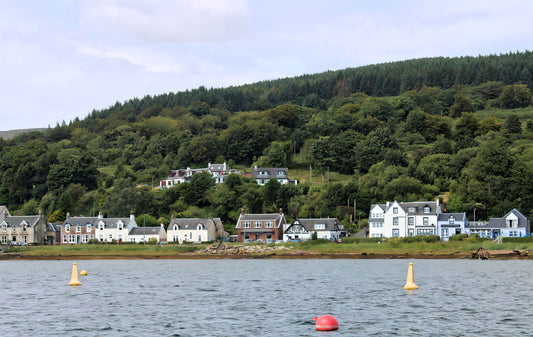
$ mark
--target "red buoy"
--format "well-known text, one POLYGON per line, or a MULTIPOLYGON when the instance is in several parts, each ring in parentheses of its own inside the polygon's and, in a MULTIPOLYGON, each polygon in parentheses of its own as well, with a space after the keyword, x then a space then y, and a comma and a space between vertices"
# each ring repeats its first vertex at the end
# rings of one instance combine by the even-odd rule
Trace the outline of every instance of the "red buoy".
POLYGON ((316 330, 321 331, 328 331, 337 330, 338 328, 338 323, 336 319, 333 316, 329 315, 324 315, 319 318, 315 316, 312 320, 316 321, 316 330))

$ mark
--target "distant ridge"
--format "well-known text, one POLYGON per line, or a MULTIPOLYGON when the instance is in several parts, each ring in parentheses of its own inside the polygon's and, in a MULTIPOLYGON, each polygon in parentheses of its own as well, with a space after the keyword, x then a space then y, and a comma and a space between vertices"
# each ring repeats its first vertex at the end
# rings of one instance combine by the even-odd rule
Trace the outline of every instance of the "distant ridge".
POLYGON ((33 128, 31 129, 20 129, 4 131, 0 131, 0 138, 7 140, 14 138, 14 137, 25 133, 37 131, 37 132, 41 132, 47 129, 45 128, 33 128))

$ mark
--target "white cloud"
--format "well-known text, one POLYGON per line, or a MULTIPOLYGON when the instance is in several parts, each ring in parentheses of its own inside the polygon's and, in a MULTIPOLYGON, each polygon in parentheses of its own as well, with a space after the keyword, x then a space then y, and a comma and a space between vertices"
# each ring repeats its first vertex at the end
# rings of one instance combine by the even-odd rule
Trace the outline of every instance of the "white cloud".
POLYGON ((245 0, 157 0, 147 1, 115 0, 111 1, 103 0, 88 0, 83 2, 83 18, 86 25, 92 29, 109 29, 115 33, 128 38, 151 42, 162 42, 177 43, 190 42, 194 43, 203 42, 221 42, 230 40, 240 35, 247 29, 248 21, 248 8, 245 0))

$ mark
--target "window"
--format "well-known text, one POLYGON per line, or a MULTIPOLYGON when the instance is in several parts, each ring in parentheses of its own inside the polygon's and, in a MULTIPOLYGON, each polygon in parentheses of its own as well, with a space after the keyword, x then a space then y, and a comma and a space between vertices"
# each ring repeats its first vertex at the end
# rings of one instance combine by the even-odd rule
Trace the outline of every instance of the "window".
POLYGON ((455 221, 454 217, 452 216, 450 216, 449 220, 449 224, 452 225, 454 225, 455 221))
POLYGON ((76 235, 71 235, 73 234, 69 235, 69 243, 76 243, 76 235))
POLYGON ((27 226, 25 223, 23 226, 23 231, 26 231, 27 230, 27 226))
POLYGON ((398 217, 394 217, 393 220, 393 224, 394 226, 398 226, 399 222, 399 221, 398 217))
POLYGON ((68 238, 67 235, 63 235, 63 243, 67 243, 68 242, 68 238))
POLYGON ((254 224, 254 228, 262 228, 262 223, 259 221, 255 221, 254 224))
POLYGON ((279 171, 276 173, 280 176, 284 176, 285 174, 285 172, 283 171, 279 171))
POLYGON ((100 222, 99 225, 99 230, 104 230, 104 223, 100 222))
POLYGON ((173 242, 178 242, 179 240, 179 236, 177 235, 173 235, 173 242))
POLYGON ((393 229, 392 232, 392 237, 399 237, 399 229, 393 229))
POLYGON ((442 231, 442 237, 448 237, 449 235, 448 228, 443 228, 442 231))
POLYGON ((243 228, 251 228, 251 224, 250 221, 243 221, 243 228))
POLYGON ((65 232, 70 232, 70 224, 66 224, 65 227, 65 232))
POLYGON ((409 226, 413 226, 414 224, 414 217, 409 217, 408 220, 408 224, 409 226))
POLYGON ((2 232, 6 232, 7 230, 7 228, 5 224, 3 224, 2 227, 2 232))
POLYGON ((315 224, 314 227, 315 230, 325 230, 325 224, 315 224))
POLYGON ((92 230, 92 224, 88 223, 87 222, 86 229, 87 232, 91 232, 92 230))
POLYGON ((87 243, 88 241, 88 235, 84 234, 82 236, 82 243, 87 243))
POLYGON ((3 244, 7 244, 7 238, 4 236, 2 236, 1 239, 1 243, 3 244))
POLYGON ((424 213, 430 213, 430 207, 429 206, 425 206, 424 209, 424 213))
POLYGON ((118 226, 118 230, 123 230, 123 226, 124 224, 120 221, 119 220, 118 226))
POLYGON ((76 226, 76 232, 79 233, 81 232, 81 226, 77 225, 79 226, 76 226))
POLYGON ((393 214, 398 214, 398 209, 399 208, 395 207, 393 209, 393 214))
POLYGON ((518 237, 518 232, 516 231, 510 231, 509 233, 509 237, 518 237))
POLYGON ((414 230, 413 229, 409 229, 408 232, 408 236, 412 237, 413 235, 414 237, 414 230))
POLYGON ((99 239, 99 241, 103 242, 104 241, 104 237, 103 234, 100 234, 99 239))
POLYGON ((112 241, 113 237, 112 234, 109 234, 109 241, 112 241))
POLYGON ((415 208, 413 207, 409 207, 408 210, 408 212, 413 213, 415 212, 415 208))
POLYGON ((120 235, 119 233, 118 237, 118 241, 122 241, 123 238, 121 233, 120 235))
MULTIPOLYGON (((173 229, 175 231, 179 230, 178 229, 178 225, 176 224, 174 224, 173 229)), ((176 241, 178 240, 173 240, 176 241)))
POLYGON ((381 234, 372 234, 372 237, 383 237, 383 235, 381 234))
POLYGON ((198 235, 198 242, 202 242, 202 238, 201 235, 198 235))
POLYGON ((428 217, 424 217, 423 220, 423 224, 424 226, 428 226, 429 224, 429 219, 428 217))
POLYGON ((273 226, 273 225, 272 221, 266 221, 265 224, 265 228, 272 228, 273 226))
POLYGON ((202 224, 198 224, 197 229, 198 231, 203 230, 203 228, 202 224))
POLYGON ((434 234, 433 229, 417 229, 417 235, 432 235, 434 234))

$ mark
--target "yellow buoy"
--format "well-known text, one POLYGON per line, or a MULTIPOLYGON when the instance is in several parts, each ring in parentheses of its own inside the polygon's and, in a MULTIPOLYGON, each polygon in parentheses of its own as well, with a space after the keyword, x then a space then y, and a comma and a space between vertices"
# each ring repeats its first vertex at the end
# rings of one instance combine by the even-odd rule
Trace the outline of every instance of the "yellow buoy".
POLYGON ((86 270, 82 270, 80 273, 80 276, 86 276, 87 275, 87 271, 86 270))
POLYGON ((411 290, 418 289, 418 287, 414 282, 414 278, 413 263, 410 263, 409 265, 407 279, 406 283, 403 288, 403 289, 407 290, 411 290))
POLYGON ((71 277, 71 280, 68 285, 73 286, 77 286, 81 285, 81 284, 78 279, 77 268, 77 263, 75 262, 74 261, 73 265, 71 277))

